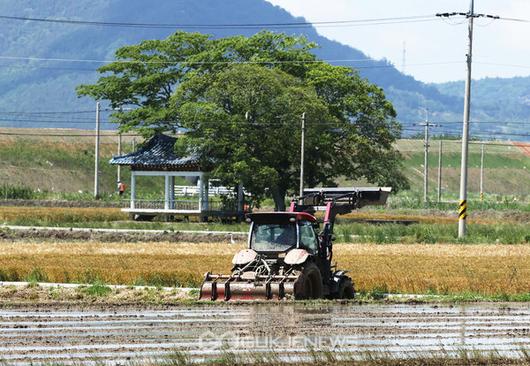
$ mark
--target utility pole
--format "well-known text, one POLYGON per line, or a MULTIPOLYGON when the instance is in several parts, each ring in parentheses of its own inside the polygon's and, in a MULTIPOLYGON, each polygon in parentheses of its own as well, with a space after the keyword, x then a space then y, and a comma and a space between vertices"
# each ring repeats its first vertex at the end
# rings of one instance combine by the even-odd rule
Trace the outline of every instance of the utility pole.
MULTIPOLYGON (((122 156, 122 135, 120 131, 118 129, 118 156, 122 156)), ((114 108, 114 111, 118 111, 119 113, 123 113, 123 111, 129 111, 133 109, 129 108, 124 108, 120 106, 119 108, 114 108)), ((121 180, 121 167, 119 164, 117 167, 117 181, 120 182, 121 180)), ((133 152, 135 149, 133 145, 133 147, 133 152)))
POLYGON ((481 157, 480 176, 480 200, 483 201, 484 197, 484 147, 485 147, 483 142, 481 145, 481 157))
POLYGON ((468 167, 469 127, 470 109, 471 87, 472 61, 473 24, 474 18, 474 0, 471 0, 470 10, 469 14, 468 37, 467 71, 465 90, 463 125, 462 142, 461 165, 460 191, 459 198, 459 218, 458 237, 461 238, 465 237, 466 231, 467 205, 467 179, 468 167))
POLYGON ((439 142, 438 161, 438 171, 437 200, 438 203, 441 203, 442 183, 442 149, 443 141, 441 138, 439 142))
POLYGON ((301 152, 300 173, 300 179, 299 196, 301 197, 303 196, 304 180, 304 161, 305 139, 305 131, 306 113, 304 112, 301 117, 301 152))
MULTIPOLYGON (((121 156, 122 154, 122 135, 120 131, 118 134, 118 156, 121 156)), ((121 180, 121 167, 118 163, 117 168, 117 181, 120 182, 121 180)))
POLYGON ((428 110, 426 110, 425 122, 419 124, 419 126, 424 126, 424 191, 423 198, 424 204, 428 204, 428 194, 429 164, 428 160, 429 156, 429 128, 437 126, 429 122, 428 117, 428 110))
POLYGON ((473 22, 475 18, 484 17, 495 19, 499 19, 498 16, 483 14, 476 14, 474 11, 474 0, 471 0, 469 13, 443 13, 435 14, 440 17, 465 16, 468 20, 468 52, 466 56, 467 72, 465 87, 465 91, 462 140, 461 168, 459 204, 459 214, 458 237, 461 238, 465 237, 466 233, 467 203, 467 183, 468 163, 469 131, 470 106, 471 94, 472 55, 473 37, 473 22))
POLYGON ((100 134, 100 104, 98 101, 96 104, 96 126, 95 133, 96 131, 95 150, 95 162, 94 183, 94 197, 97 199, 99 196, 99 156, 100 134))

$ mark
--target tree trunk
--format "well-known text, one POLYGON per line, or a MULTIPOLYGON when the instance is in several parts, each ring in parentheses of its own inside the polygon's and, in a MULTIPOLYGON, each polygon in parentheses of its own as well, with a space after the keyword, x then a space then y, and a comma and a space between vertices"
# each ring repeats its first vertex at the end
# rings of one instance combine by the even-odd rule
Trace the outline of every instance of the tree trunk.
POLYGON ((272 194, 275 205, 275 211, 284 211, 286 210, 285 199, 286 194, 285 190, 279 189, 277 188, 273 190, 273 194, 272 194))

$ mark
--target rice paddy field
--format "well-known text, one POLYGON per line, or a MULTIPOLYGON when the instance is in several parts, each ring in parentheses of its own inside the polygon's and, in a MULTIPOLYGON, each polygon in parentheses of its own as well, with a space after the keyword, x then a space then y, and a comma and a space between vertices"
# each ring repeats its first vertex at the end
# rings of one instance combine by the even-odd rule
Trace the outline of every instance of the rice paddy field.
MULTIPOLYGON (((334 258, 340 268, 350 271, 358 292, 370 294, 387 293, 428 294, 458 296, 485 296, 490 298, 530 300, 530 213, 516 210, 487 210, 471 215, 468 235, 464 241, 457 238, 455 213, 441 210, 362 210, 340 218, 335 227, 336 243, 334 250, 334 258), (382 221, 407 220, 409 225, 390 223, 375 225, 366 222, 373 219, 382 221)), ((241 235, 235 241, 224 238, 219 242, 198 238, 171 241, 163 238, 156 242, 143 238, 133 241, 122 238, 117 233, 113 239, 58 237, 26 236, 22 237, 10 236, 8 229, 0 229, 0 281, 60 282, 193 287, 199 286, 206 271, 225 273, 230 271, 232 256, 245 245, 241 235)), ((169 232, 188 230, 245 232, 249 229, 246 223, 223 224, 219 222, 202 223, 194 222, 131 222, 118 208, 5 207, 0 207, 0 223, 8 225, 31 225, 36 226, 135 229, 157 229, 169 232)))
MULTIPOLYGON (((17 235, 14 229, 0 228, 0 312, 0 323, 4 322, 2 356, 14 362, 37 363, 44 357, 51 362, 74 359, 81 364, 90 356, 90 361, 120 359, 119 364, 181 365, 196 364, 204 331, 211 331, 214 323, 225 333, 228 327, 238 334, 291 334, 342 335, 359 341, 367 351, 365 359, 356 342, 352 359, 336 350, 310 349, 303 361, 299 356, 303 350, 296 346, 291 350, 297 355, 293 364, 424 365, 485 365, 528 364, 528 304, 530 297, 530 211, 509 209, 499 210, 486 209, 472 214, 469 219, 469 236, 464 240, 457 240, 454 212, 440 209, 421 210, 409 209, 362 210, 342 217, 335 227, 334 261, 353 278, 358 295, 354 302, 319 301, 237 305, 196 302, 204 272, 229 273, 233 254, 246 246, 241 235, 224 234, 213 238, 177 236, 179 230, 246 232, 247 223, 151 222, 133 222, 117 208, 0 207, 0 224, 57 227, 50 232, 73 232, 72 228, 158 229, 175 235, 131 239, 118 232, 106 239, 90 234, 86 237, 31 235, 40 229, 24 229, 24 235, 17 235), (303 323, 293 320, 293 313, 308 317, 303 323), (25 281, 29 284, 1 284, 6 281, 25 281), (383 345, 388 343, 395 353, 387 354, 383 345), (58 286, 54 283, 87 284, 79 286, 58 286), (443 351, 437 355, 431 352, 441 344, 443 351), (460 349, 463 341, 471 351, 460 349), (387 223, 373 225, 373 220, 387 223), (90 352, 77 352, 90 347, 90 352), (25 329, 32 323, 36 328, 25 329)), ((244 354, 236 347, 215 354, 203 362, 213 365, 286 364, 273 354, 244 354)))
MULTIPOLYGON (((389 293, 462 295, 469 294, 505 298, 530 298, 530 245, 478 245, 444 244, 431 245, 419 244, 412 245, 396 244, 337 244, 334 249, 334 255, 339 267, 348 270, 355 281, 357 290, 362 293, 391 292, 389 293)), ((66 241, 46 242, 0 241, 0 281, 70 282, 77 283, 92 283, 96 281, 113 284, 198 287, 206 271, 225 273, 231 270, 231 260, 234 253, 243 248, 244 244, 216 243, 136 243, 72 242, 66 241)))

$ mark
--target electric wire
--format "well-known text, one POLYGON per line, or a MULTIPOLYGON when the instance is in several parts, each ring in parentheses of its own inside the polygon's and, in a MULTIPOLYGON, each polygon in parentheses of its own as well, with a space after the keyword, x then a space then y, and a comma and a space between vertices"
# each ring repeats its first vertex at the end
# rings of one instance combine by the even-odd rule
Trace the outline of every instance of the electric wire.
POLYGON ((48 23, 94 26, 134 28, 165 29, 169 28, 194 29, 237 29, 248 28, 252 29, 257 28, 291 28, 302 27, 325 26, 329 27, 342 26, 378 25, 385 24, 399 24, 413 22, 432 20, 437 19, 434 14, 399 17, 377 18, 344 20, 305 22, 266 23, 248 23, 216 24, 154 23, 113 22, 79 20, 71 19, 45 18, 14 16, 0 15, 1 20, 48 23))

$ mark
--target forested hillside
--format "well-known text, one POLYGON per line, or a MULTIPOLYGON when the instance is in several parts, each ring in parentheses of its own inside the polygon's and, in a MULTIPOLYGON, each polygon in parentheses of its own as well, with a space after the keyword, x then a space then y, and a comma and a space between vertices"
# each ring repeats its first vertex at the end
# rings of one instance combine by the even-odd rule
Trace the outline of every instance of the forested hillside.
MULTIPOLYGON (((142 40, 165 38, 176 29, 163 29, 75 25, 1 19, 2 32, 0 43, 0 120, 3 126, 32 127, 90 127, 93 121, 85 114, 67 117, 63 115, 42 115, 38 118, 4 113, 12 111, 36 112, 43 111, 86 111, 94 108, 94 102, 86 98, 78 99, 75 93, 76 85, 94 82, 99 75, 94 71, 103 64, 93 60, 112 60, 115 50, 120 46, 136 43, 142 40)), ((159 0, 155 2, 140 0, 49 0, 45 2, 34 0, 5 0, 0 3, 0 15, 28 17, 74 19, 94 21, 148 23, 193 24, 282 23, 304 21, 263 0, 159 0)), ((348 66, 358 67, 360 74, 383 88, 398 112, 398 118, 405 124, 411 124, 423 117, 422 108, 426 107, 432 112, 435 119, 447 121, 461 120, 462 98, 451 85, 434 86, 422 83, 402 74, 385 60, 370 60, 360 51, 319 36, 314 28, 306 28, 273 29, 293 34, 303 34, 321 46, 316 52, 321 58, 333 60, 361 60, 356 62, 344 62, 348 66)), ((513 101, 514 109, 497 99, 498 104, 474 104, 481 110, 475 110, 474 117, 485 119, 525 119, 528 111, 524 101, 513 101)), ((237 29, 220 29, 215 27, 208 29, 195 29, 217 37, 239 34, 249 35, 260 30, 255 28, 237 29)), ((410 127, 403 132, 410 134, 414 132, 410 127)))
MULTIPOLYGON (((482 125, 478 123, 473 127, 480 127, 480 131, 489 131, 493 134, 503 134, 514 140, 528 140, 530 133, 530 77, 515 77, 510 79, 494 78, 487 78, 479 80, 474 80, 472 83, 473 118, 477 121, 482 121, 482 125)), ((464 89, 464 81, 438 84, 435 85, 441 93, 463 99, 464 89)))

